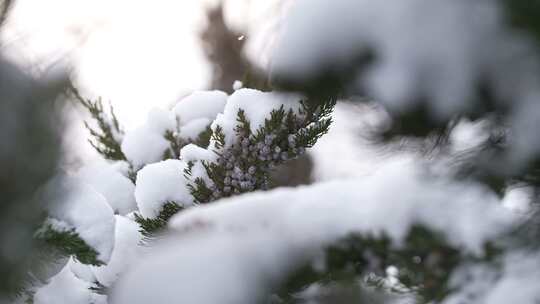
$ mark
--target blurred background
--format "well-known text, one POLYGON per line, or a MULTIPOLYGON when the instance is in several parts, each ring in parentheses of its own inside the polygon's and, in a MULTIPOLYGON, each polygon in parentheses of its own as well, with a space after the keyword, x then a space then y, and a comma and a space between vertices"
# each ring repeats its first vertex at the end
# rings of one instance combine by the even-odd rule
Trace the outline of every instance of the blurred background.
MULTIPOLYGON (((4 197, 1 242, 13 246, 3 246, 1 271, 8 279, 2 288, 10 291, 20 284, 22 264, 31 263, 33 230, 43 218, 39 207, 45 202, 34 199, 34 192, 57 172, 74 172, 86 164, 104 161, 88 142, 89 134, 83 123, 90 118, 88 111, 77 102, 63 95, 64 90, 71 82, 87 99, 101 98, 112 105, 121 124, 128 131, 143 123, 150 108, 170 108, 183 97, 197 90, 216 89, 231 93, 235 81, 239 80, 250 86, 264 90, 268 89, 269 56, 285 12, 290 4, 288 0, 218 0, 184 1, 160 0, 152 2, 135 0, 54 0, 48 1, 18 0, 4 1, 0 37, 2 62, 0 80, 3 92, 2 115, 4 128, 1 138, 9 140, 11 149, 2 149, 2 192, 4 197)), ((372 106, 364 104, 340 104, 336 109, 332 129, 309 154, 289 163, 274 174, 274 186, 292 186, 311 183, 315 180, 325 180, 367 174, 381 154, 360 145, 363 141, 359 131, 368 126, 372 127, 384 121, 384 116, 372 106)))
MULTIPOLYGON (((84 96, 91 99, 101 97, 112 105, 123 127, 128 130, 141 124, 152 107, 169 108, 183 97, 196 90, 217 89, 232 93, 234 81, 249 79, 252 87, 264 88, 270 64, 269 56, 283 17, 290 2, 286 0, 255 1, 251 0, 157 1, 150 5, 144 1, 110 1, 58 0, 45 2, 28 0, 19 0, 12 3, 9 14, 1 33, 1 37, 4 56, 30 74, 41 77, 56 77, 68 71, 74 84, 84 96)), ((377 124, 382 118, 372 112, 364 118, 357 116, 353 112, 366 112, 367 105, 341 105, 337 110, 332 135, 325 137, 312 153, 319 164, 314 173, 321 179, 359 174, 355 162, 361 167, 372 163, 354 161, 364 158, 367 152, 356 144, 358 131, 367 124, 377 124), (325 155, 333 155, 331 162, 325 155)), ((68 102, 65 109, 66 129, 65 153, 61 165, 64 170, 72 171, 91 161, 99 161, 100 157, 87 142, 88 133, 82 122, 88 118, 87 110, 75 103, 68 102)), ((293 185, 308 182, 311 178, 311 159, 304 158, 290 166, 298 173, 277 183, 293 185)), ((275 176, 284 176, 282 171, 275 176)))
MULTIPOLYGON (((73 95, 94 100, 102 98, 106 106, 110 103, 124 131, 132 130, 145 122, 151 108, 171 109, 182 98, 197 90, 219 90, 231 93, 243 86, 265 91, 277 88, 303 93, 317 102, 329 96, 338 100, 332 116, 330 131, 306 154, 277 169, 272 178, 272 187, 303 185, 323 181, 369 176, 383 165, 396 167, 399 173, 410 164, 421 167, 434 176, 451 176, 452 180, 492 190, 504 204, 519 212, 536 212, 523 242, 535 244, 539 241, 538 208, 528 206, 538 201, 540 181, 540 146, 536 139, 539 87, 540 1, 496 0, 470 4, 466 1, 437 1, 411 0, 390 5, 375 1, 340 0, 328 10, 325 1, 263 0, 202 0, 198 1, 82 0, 3 0, 0 13, 0 138, 3 142, 0 148, 0 178, 3 203, 0 207, 0 275, 7 279, 0 286, 0 295, 19 286, 24 271, 40 252, 31 241, 36 227, 45 217, 40 208, 46 203, 35 194, 46 182, 59 173, 73 173, 90 163, 106 162, 87 141, 91 134, 83 123, 96 118, 73 95), (68 88, 77 88, 77 94, 66 94, 68 88)), ((123 174, 134 182, 130 166, 123 174)))
MULTIPOLYGON (((112 103, 122 124, 128 129, 135 127, 144 120, 149 109, 153 107, 168 107, 195 90, 215 88, 231 92, 233 80, 242 78, 249 64, 265 67, 267 60, 266 49, 272 44, 272 34, 275 30, 284 1, 256 1, 238 0, 221 2, 217 1, 160 1, 149 3, 145 1, 31 1, 24 0, 14 2, 8 19, 2 31, 2 45, 5 56, 34 75, 55 74, 68 69, 73 75, 73 81, 86 97, 93 98, 99 96, 112 103)), ((74 121, 72 148, 78 150, 79 157, 93 157, 85 142, 85 136, 75 135, 82 130, 80 122, 84 119, 85 111, 75 109, 71 115, 74 121)), ((83 159, 70 159, 74 166, 83 159)))

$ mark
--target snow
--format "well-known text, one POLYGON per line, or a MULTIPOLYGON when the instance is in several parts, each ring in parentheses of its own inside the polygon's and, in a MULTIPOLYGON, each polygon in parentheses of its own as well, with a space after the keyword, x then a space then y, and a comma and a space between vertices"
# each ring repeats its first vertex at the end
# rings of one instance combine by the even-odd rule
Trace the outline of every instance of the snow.
POLYGON ((236 79, 233 83, 232 87, 234 91, 241 89, 243 87, 243 83, 241 81, 237 80, 236 79))
POLYGON ((131 220, 121 215, 117 215, 116 218, 115 241, 115 245, 109 262, 105 265, 97 267, 92 267, 92 271, 98 282, 105 286, 111 286, 123 272, 127 270, 130 265, 134 264, 142 248, 139 243, 142 241, 142 236, 139 230, 140 228, 138 224, 131 220))
POLYGON ((89 283, 79 279, 75 276, 71 270, 70 261, 58 274, 51 278, 47 284, 37 290, 34 296, 33 303, 38 304, 86 304, 90 303, 97 304, 106 304, 106 297, 103 295, 99 295, 94 293, 89 290, 91 286, 89 283))
POLYGON ((537 255, 520 252, 508 255, 504 263, 504 276, 495 285, 490 293, 486 295, 483 303, 490 304, 523 303, 536 303, 540 298, 540 289, 538 288, 540 280, 540 263, 537 255))
POLYGON ((271 111, 279 109, 283 105, 286 112, 290 109, 294 110, 298 110, 300 106, 299 101, 303 98, 297 94, 277 92, 264 92, 257 90, 244 88, 235 91, 227 100, 223 114, 218 114, 212 125, 214 131, 217 125, 221 126, 225 135, 226 146, 232 144, 236 136, 234 129, 237 123, 238 113, 240 109, 244 110, 246 116, 250 123, 250 130, 254 133, 264 125, 265 119, 270 118, 271 111))
POLYGON ((72 273, 79 279, 85 282, 91 283, 96 281, 96 278, 91 269, 92 266, 80 263, 72 256, 69 259, 67 264, 72 273))
POLYGON ((162 134, 155 133, 143 127, 141 127, 128 132, 127 132, 123 142, 122 143, 121 148, 127 159, 137 168, 139 168, 146 164, 155 162, 161 160, 166 150, 169 146, 169 144, 162 134))
POLYGON ((488 124, 487 120, 471 121, 467 119, 462 119, 452 130, 450 134, 451 147, 454 152, 467 151, 467 150, 474 149, 479 147, 488 140, 489 136, 488 129, 488 124))
POLYGON ((392 112, 406 111, 426 99, 433 118, 448 119, 457 113, 471 109, 474 100, 478 100, 476 84, 481 80, 487 81, 492 88, 495 99, 510 103, 513 109, 505 123, 511 126, 512 133, 509 144, 510 156, 498 166, 507 165, 501 169, 515 170, 535 156, 540 150, 540 144, 536 140, 535 123, 540 112, 538 83, 539 79, 537 71, 540 64, 533 42, 522 33, 510 30, 498 2, 491 0, 485 1, 407 0, 394 2, 362 0, 335 0, 330 6, 326 0, 299 0, 294 3, 283 21, 282 29, 272 56, 272 77, 306 81, 320 73, 328 70, 351 74, 356 73, 351 65, 362 51, 371 50, 375 53, 374 63, 360 70, 348 88, 356 88, 384 105, 392 112))
POLYGON ((209 223, 215 229, 274 229, 287 231, 288 237, 297 241, 312 237, 321 242, 335 239, 351 231, 384 232, 397 241, 407 234, 409 226, 417 222, 447 234, 451 243, 472 252, 480 251, 484 241, 503 231, 515 218, 514 214, 502 206, 500 200, 491 192, 480 185, 472 183, 462 184, 431 176, 413 164, 396 166, 392 163, 379 169, 371 175, 363 178, 317 184, 310 187, 300 187, 296 189, 279 189, 274 191, 253 193, 188 210, 170 220, 170 227, 181 230, 195 222, 209 223), (400 188, 400 196, 387 189, 400 188), (480 224, 476 218, 481 215, 484 220, 480 224), (388 221, 388 218, 399 218, 399 221, 388 221))
POLYGON ((267 250, 263 250, 267 246, 279 242, 280 236, 244 233, 246 237, 236 237, 232 235, 218 235, 198 234, 182 238, 181 242, 177 239, 171 240, 154 248, 153 253, 141 259, 141 263, 131 269, 117 284, 111 296, 111 304, 129 303, 133 304, 152 303, 196 303, 200 304, 219 303, 232 303, 236 304, 251 303, 258 303, 254 299, 264 291, 260 288, 273 279, 279 277, 286 269, 282 259, 286 254, 291 261, 295 258, 288 252, 282 252, 285 247, 271 247, 267 250), (260 278, 261 273, 270 278, 260 278))
POLYGON ((155 108, 150 110, 148 114, 147 122, 146 123, 149 129, 153 131, 158 134, 164 134, 168 130, 172 131, 176 129, 176 120, 174 115, 171 111, 155 108))
POLYGON ((99 193, 105 197, 108 203, 113 209, 115 213, 126 214, 135 210, 136 208, 136 204, 134 196, 134 191, 135 187, 131 181, 112 166, 106 163, 102 164, 88 165, 80 169, 77 174, 77 177, 91 186, 99 193))
POLYGON ((168 202, 176 202, 177 204, 187 206, 193 204, 193 199, 186 185, 186 180, 184 176, 184 170, 186 167, 186 163, 180 160, 167 160, 147 165, 137 173, 137 178, 135 190, 135 197, 140 212, 143 217, 154 218, 158 215, 163 205, 168 202))
POLYGON ((181 127, 180 132, 179 134, 181 138, 186 139, 193 139, 191 140, 197 139, 201 132, 205 131, 207 127, 211 125, 211 120, 207 118, 198 118, 200 119, 195 119, 187 123, 181 127))
POLYGON ((477 265, 464 267, 453 274, 451 281, 456 287, 460 287, 461 291, 450 295, 442 304, 455 304, 464 303, 474 299, 474 303, 483 304, 526 303, 536 303, 540 297, 540 289, 537 288, 540 281, 540 266, 537 253, 519 251, 506 254, 501 261, 501 265, 502 275, 500 275, 491 268, 484 265, 477 265), (458 286, 460 282, 463 286, 458 286))
POLYGON ((519 213, 526 214, 531 211, 534 194, 534 190, 531 186, 518 185, 511 185, 506 189, 505 194, 502 201, 502 205, 514 211, 519 213))
POLYGON ((123 176, 128 177, 130 173, 131 167, 130 169, 130 164, 126 161, 113 161, 115 162, 110 163, 110 165, 113 169, 114 170, 122 174, 123 176))
POLYGON ((137 168, 139 168, 146 164, 155 162, 161 160, 165 152, 169 147, 169 143, 164 137, 166 131, 176 132, 176 123, 173 112, 157 109, 153 109, 148 115, 146 123, 130 131, 126 132, 121 148, 127 159, 137 168))
POLYGON ((194 144, 188 144, 181 149, 180 153, 180 157, 184 162, 197 161, 215 161, 217 157, 215 153, 207 149, 201 148, 194 144))
POLYGON ((312 178, 317 181, 327 181, 337 179, 344 179, 369 175, 383 164, 392 161, 402 162, 411 160, 411 158, 396 154, 391 157, 372 144, 369 139, 372 131, 381 129, 388 120, 387 114, 378 106, 371 104, 352 103, 338 102, 332 114, 332 122, 329 132, 318 140, 316 145, 308 151, 313 161, 312 178))
POLYGON ((499 39, 499 16, 496 7, 489 1, 471 4, 467 1, 443 1, 410 0, 391 3, 362 0, 338 0, 329 5, 323 0, 310 1, 302 0, 296 2, 284 21, 283 31, 275 51, 273 65, 274 72, 296 78, 308 77, 319 69, 332 65, 339 67, 350 63, 363 48, 371 47, 378 53, 378 60, 368 72, 366 82, 375 98, 401 108, 407 100, 403 98, 423 91, 431 97, 438 99, 437 110, 453 110, 456 103, 465 102, 471 90, 472 80, 492 56, 488 56, 499 39), (332 23, 326 20, 340 20, 332 23))
POLYGON ((108 261, 113 248, 114 240, 115 219, 112 210, 104 196, 95 191, 92 187, 75 178, 63 177, 57 177, 48 184, 43 192, 48 202, 54 202, 49 208, 49 216, 57 221, 65 223, 64 228, 60 231, 64 231, 66 227, 73 228, 78 235, 82 239, 98 253, 98 259, 104 262, 108 261))
POLYGON ((218 114, 222 112, 227 98, 227 94, 220 91, 197 91, 184 98, 170 111, 159 109, 153 109, 148 115, 147 121, 142 125, 134 129, 127 132, 122 143, 121 148, 127 158, 137 169, 149 164, 162 160, 165 152, 170 147, 170 143, 163 137, 167 131, 179 134, 184 140, 193 139, 197 139, 198 135, 208 127, 218 114))
POLYGON ((191 121, 196 119, 205 118, 211 120, 215 118, 217 114, 222 112, 226 102, 227 96, 225 92, 216 90, 212 91, 196 91, 179 101, 174 108, 173 111, 180 120, 180 125, 182 126, 191 121))
POLYGON ((168 224, 174 233, 169 240, 156 247, 152 255, 147 256, 119 282, 113 296, 113 303, 168 303, 173 298, 176 302, 195 303, 253 303, 264 287, 279 279, 294 265, 311 258, 324 246, 352 232, 379 234, 383 231, 399 245, 413 223, 420 223, 446 234, 450 243, 472 253, 481 253, 483 242, 496 237, 516 219, 516 215, 502 206, 496 196, 477 185, 457 183, 427 176, 416 167, 400 168, 389 166, 380 169, 371 176, 352 180, 328 182, 310 186, 252 193, 189 209, 173 217, 168 224), (399 195, 389 189, 400 189, 399 195), (148 277, 159 278, 149 283, 148 277))
POLYGON ((191 173, 191 179, 193 180, 196 178, 203 178, 206 182, 211 183, 211 181, 208 177, 206 170, 202 162, 216 162, 217 158, 217 154, 211 150, 202 148, 194 144, 188 144, 181 149, 180 154, 180 159, 186 163, 192 162, 191 173))

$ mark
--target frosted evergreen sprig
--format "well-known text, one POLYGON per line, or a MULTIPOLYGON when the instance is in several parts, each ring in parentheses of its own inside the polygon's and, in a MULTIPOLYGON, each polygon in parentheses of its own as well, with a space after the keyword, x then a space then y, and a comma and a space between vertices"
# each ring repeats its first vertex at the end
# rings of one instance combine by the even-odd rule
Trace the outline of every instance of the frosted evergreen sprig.
MULTIPOLYGON (((416 299, 412 303, 439 303, 452 293, 456 288, 450 286, 450 280, 453 273, 469 263, 496 265, 501 255, 502 251, 490 242, 484 244, 484 253, 477 255, 463 252, 460 248, 450 245, 443 234, 435 232, 422 225, 411 226, 403 244, 397 245, 387 235, 366 235, 354 233, 325 248, 322 261, 310 262, 292 272, 274 295, 280 299, 280 303, 305 303, 294 296, 314 284, 330 287, 335 287, 353 283, 357 287, 369 287, 374 288, 384 294, 407 295, 416 299), (395 271, 390 282, 388 267, 393 267, 395 271)), ((327 303, 323 301, 313 303, 327 303)))
POLYGON ((114 160, 127 160, 121 149, 121 143, 124 133, 114 112, 112 105, 109 105, 109 110, 108 114, 104 109, 101 97, 94 101, 84 98, 75 87, 71 85, 69 89, 75 98, 88 110, 92 117, 96 122, 97 128, 91 127, 89 123, 85 121, 85 126, 90 133, 91 137, 88 141, 97 152, 107 159, 114 160))
MULTIPOLYGON (((185 138, 180 135, 180 126, 176 131, 166 130, 164 136, 164 137, 170 144, 170 148, 165 151, 163 158, 163 160, 170 159, 178 159, 180 156, 180 150, 185 146, 192 143, 198 146, 203 147, 208 146, 210 140, 213 132, 209 125, 201 132, 200 132, 196 138, 185 138)), ((177 127, 181 124, 177 123, 177 127)))
POLYGON ((97 266, 104 265, 104 262, 98 259, 98 252, 83 240, 74 229, 56 229, 50 221, 45 221, 41 228, 37 230, 34 236, 37 240, 41 240, 47 245, 56 250, 60 253, 67 256, 74 256, 79 261, 84 264, 97 266))
POLYGON ((300 108, 296 111, 291 109, 287 110, 282 106, 272 111, 261 127, 254 132, 251 131, 251 124, 243 109, 239 109, 237 115, 237 123, 234 129, 234 141, 230 146, 226 146, 226 136, 219 125, 215 127, 212 137, 215 147, 214 151, 218 156, 216 161, 202 161, 208 180, 201 177, 193 177, 190 171, 185 172, 188 179, 193 179, 189 186, 196 203, 207 203, 220 198, 257 190, 266 190, 269 186, 269 174, 271 170, 288 160, 296 158, 304 153, 306 148, 312 147, 318 139, 328 131, 331 123, 330 114, 336 100, 329 100, 321 104, 315 105, 305 102, 300 102, 300 108))
POLYGON ((183 146, 184 147, 188 142, 186 140, 179 136, 177 131, 173 131, 167 130, 164 135, 164 137, 170 144, 170 148, 166 150, 164 154, 163 159, 175 159, 179 157, 179 152, 183 146))
POLYGON ((181 205, 175 202, 168 202, 164 204, 157 217, 153 218, 146 218, 135 212, 135 220, 141 227, 140 231, 146 238, 150 238, 160 231, 165 228, 170 218, 184 208, 181 205))

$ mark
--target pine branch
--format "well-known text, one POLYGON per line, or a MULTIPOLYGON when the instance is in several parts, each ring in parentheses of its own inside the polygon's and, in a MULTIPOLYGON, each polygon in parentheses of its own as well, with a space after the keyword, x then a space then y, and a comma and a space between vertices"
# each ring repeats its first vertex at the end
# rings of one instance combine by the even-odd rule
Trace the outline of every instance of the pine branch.
POLYGON ((171 130, 166 130, 164 137, 169 143, 170 147, 169 149, 165 151, 163 158, 164 160, 169 159, 175 159, 179 158, 181 148, 185 146, 188 142, 180 137, 177 132, 169 131, 171 130))
POLYGON ((234 128, 235 136, 232 145, 226 147, 225 135, 222 128, 218 124, 211 137, 215 144, 214 152, 218 155, 217 162, 202 162, 209 180, 187 174, 186 177, 192 181, 188 186, 196 202, 201 203, 207 203, 220 198, 257 190, 264 190, 268 188, 270 172, 278 166, 305 153, 305 149, 313 146, 318 139, 328 131, 331 123, 330 115, 335 103, 334 99, 315 105, 302 101, 299 111, 290 110, 286 111, 283 106, 272 111, 261 127, 254 132, 251 131, 251 124, 243 109, 239 109, 237 116, 237 123, 234 128))
POLYGON ((210 125, 202 132, 201 132, 195 140, 192 140, 193 143, 200 147, 206 147, 208 146, 213 133, 211 128, 210 125))
POLYGON ((91 127, 89 123, 85 121, 85 127, 89 130, 91 137, 88 141, 97 152, 101 154, 104 158, 112 160, 127 160, 121 149, 121 139, 124 133, 114 112, 112 105, 109 108, 109 113, 105 112, 101 98, 94 101, 83 98, 77 89, 71 84, 68 89, 71 93, 89 112, 97 125, 97 128, 91 127))
POLYGON ((417 299, 417 303, 439 303, 454 291, 450 286, 449 282, 453 273, 460 266, 473 262, 477 264, 484 263, 495 263, 502 252, 489 243, 485 244, 485 255, 475 256, 463 253, 460 249, 450 245, 442 234, 434 232, 420 225, 412 226, 402 245, 396 245, 387 235, 364 235, 355 233, 338 241, 325 249, 324 263, 322 267, 314 267, 312 263, 307 264, 294 271, 276 293, 284 303, 292 303, 292 297, 314 283, 326 286, 333 285, 337 286, 358 282, 362 282, 364 286, 379 289, 385 293, 402 294, 408 294, 417 299), (390 266, 396 267, 398 271, 397 276, 398 282, 394 284, 388 284, 386 277, 386 269, 390 266))
POLYGON ((108 294, 110 290, 109 287, 106 286, 97 281, 95 281, 91 287, 89 289, 94 293, 102 295, 106 295, 108 294))
POLYGON ((155 218, 145 218, 135 212, 135 221, 139 224, 141 228, 140 232, 147 238, 150 238, 154 236, 159 232, 165 228, 170 218, 177 213, 183 209, 183 207, 177 203, 172 201, 164 204, 157 217, 155 218))
POLYGON ((72 255, 79 261, 84 264, 96 266, 104 265, 104 263, 98 259, 98 252, 83 240, 74 229, 69 229, 62 231, 57 230, 49 223, 45 223, 43 227, 38 230, 35 235, 36 239, 44 241, 44 243, 66 255, 72 255))
POLYGON ((211 136, 211 140, 215 141, 216 148, 218 149, 222 149, 225 145, 225 135, 221 126, 218 125, 213 132, 211 136))

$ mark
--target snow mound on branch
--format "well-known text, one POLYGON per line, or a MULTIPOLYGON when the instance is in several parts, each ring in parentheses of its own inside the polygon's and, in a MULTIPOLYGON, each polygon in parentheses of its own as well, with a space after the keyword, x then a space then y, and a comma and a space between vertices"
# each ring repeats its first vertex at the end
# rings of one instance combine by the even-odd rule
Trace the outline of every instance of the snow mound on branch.
POLYGON ((376 52, 377 59, 368 72, 365 81, 376 99, 397 107, 403 107, 412 95, 422 92, 438 101, 434 104, 437 112, 450 112, 464 105, 471 93, 473 80, 500 54, 494 53, 506 37, 502 32, 499 12, 493 0, 473 3, 469 1, 421 0, 405 0, 390 4, 383 1, 376 2, 368 0, 336 0, 330 5, 324 0, 296 1, 285 20, 282 33, 273 57, 273 69, 275 73, 299 79, 305 78, 327 67, 348 67, 363 50, 370 48, 376 52))
POLYGON ((146 123, 135 129, 127 132, 121 144, 121 148, 127 159, 137 168, 139 168, 146 164, 155 162, 161 160, 165 152, 169 146, 169 142, 164 137, 166 131, 174 132, 176 129, 176 121, 173 113, 169 111, 158 109, 154 109, 149 112, 146 123))
POLYGON ((213 91, 196 91, 179 101, 176 105, 173 110, 176 115, 179 119, 181 127, 193 120, 204 118, 211 120, 215 118, 217 114, 222 112, 228 96, 225 92, 215 90, 213 91))
POLYGON ((272 56, 272 77, 282 78, 286 81, 305 81, 329 71, 340 72, 350 78, 349 89, 357 87, 362 94, 370 96, 396 113, 413 109, 427 99, 427 108, 435 119, 447 120, 454 115, 483 105, 473 103, 478 99, 478 83, 485 82, 493 90, 494 98, 508 103, 514 110, 508 116, 508 123, 512 130, 508 145, 511 149, 506 169, 512 169, 531 160, 540 150, 535 124, 540 114, 540 97, 538 68, 540 63, 534 43, 530 38, 508 26, 506 12, 500 1, 432 0, 406 0, 393 2, 364 0, 335 0, 330 6, 326 0, 301 0, 294 3, 283 22, 282 31, 272 56), (369 65, 355 66, 360 56, 366 53, 374 53, 374 59, 369 65))
POLYGON ((91 186, 98 192, 104 196, 109 204, 117 214, 126 214, 135 210, 136 208, 136 204, 133 192, 134 192, 135 187, 131 181, 110 165, 106 164, 101 164, 99 165, 90 165, 82 168, 77 172, 77 177, 91 186))
POLYGON ((188 144, 181 149, 180 154, 180 159, 186 163, 190 162, 192 163, 191 172, 191 176, 193 180, 196 178, 203 178, 206 182, 210 183, 211 181, 208 177, 205 167, 202 162, 215 162, 217 159, 217 154, 211 150, 202 148, 194 144, 188 144))
POLYGON ((235 91, 227 100, 223 114, 218 114, 212 125, 212 129, 215 130, 217 125, 221 126, 225 135, 225 140, 227 146, 233 143, 236 136, 234 129, 237 124, 238 112, 240 109, 244 110, 247 119, 249 120, 251 132, 255 133, 258 129, 264 125, 265 119, 269 119, 272 110, 278 110, 282 105, 286 112, 291 109, 297 111, 300 106, 299 101, 302 99, 300 95, 296 94, 277 92, 264 92, 253 89, 248 89, 244 88, 235 91))
POLYGON ((205 131, 206 128, 210 125, 212 121, 210 119, 204 118, 198 118, 200 119, 195 119, 187 123, 181 127, 180 132, 180 137, 186 139, 197 139, 201 132, 205 131))
POLYGON ((472 252, 480 252, 484 242, 496 236, 516 220, 514 215, 502 206, 497 197, 477 185, 453 183, 449 181, 440 181, 421 174, 412 168, 400 168, 384 167, 368 178, 326 183, 292 189, 279 189, 268 192, 252 193, 187 210, 170 219, 170 228, 178 232, 130 272, 115 290, 113 303, 168 303, 173 299, 178 302, 195 303, 253 303, 263 291, 263 287, 282 278, 290 267, 310 258, 324 246, 353 232, 378 234, 384 232, 399 245, 413 224, 423 224, 432 229, 445 233, 450 243, 472 252), (163 279, 148 284, 147 276, 158 276, 163 279), (400 188, 399 195, 389 189, 400 188), (186 286, 176 282, 192 282, 186 286))
POLYGON ((137 177, 135 191, 135 196, 141 215, 148 218, 155 218, 159 213, 164 204, 168 202, 174 202, 180 205, 187 206, 193 204, 193 199, 188 189, 184 175, 184 169, 187 167, 184 161, 171 159, 147 165, 137 173, 137 177))
POLYGON ((540 297, 540 289, 538 288, 540 281, 540 260, 537 253, 518 251, 505 254, 501 262, 503 276, 501 276, 491 268, 482 267, 481 265, 468 265, 463 267, 454 273, 451 279, 453 284, 452 288, 460 289, 459 292, 451 294, 443 303, 446 304, 454 304, 467 303, 474 298, 474 303, 483 304, 531 303, 536 303, 540 297), (459 287, 459 283, 464 284, 459 287))
POLYGON ((142 239, 142 235, 139 231, 140 228, 138 224, 124 216, 116 215, 115 244, 111 257, 107 265, 91 268, 98 282, 105 286, 111 286, 117 279, 127 268, 130 265, 135 262, 141 249, 140 243, 142 239))
POLYGON ((77 278, 84 281, 85 282, 91 283, 96 281, 96 278, 91 268, 92 266, 85 264, 83 264, 78 261, 72 256, 68 259, 68 264, 71 271, 77 278))
POLYGON ((536 303, 540 298, 540 288, 538 287, 540 282, 540 260, 538 256, 524 253, 510 255, 506 258, 504 270, 505 274, 501 280, 496 283, 492 290, 485 298, 484 303, 489 304, 524 303, 536 303))
POLYGON ((210 150, 202 148, 194 144, 188 144, 181 149, 180 154, 180 158, 185 162, 194 162, 198 161, 215 162, 217 158, 217 154, 210 150))
POLYGON ((91 284, 77 278, 71 270, 71 264, 74 260, 70 260, 60 272, 49 280, 48 284, 38 289, 35 294, 33 299, 33 303, 38 304, 86 304, 90 303, 97 304, 107 304, 106 296, 97 294, 90 290, 91 284))
POLYGON ((383 232, 399 243, 413 224, 421 224, 446 234, 450 243, 472 252, 478 252, 482 250, 484 242, 499 234, 513 222, 513 213, 503 207, 497 196, 478 184, 461 184, 435 178, 414 168, 414 163, 399 167, 395 166, 382 167, 371 176, 352 180, 323 183, 310 187, 301 187, 297 189, 279 189, 274 191, 251 193, 230 199, 188 210, 170 220, 170 227, 182 231, 197 223, 207 223, 212 229, 237 231, 258 229, 279 231, 288 235, 291 240, 296 241, 321 243, 334 240, 352 231, 378 233, 383 232), (393 191, 388 190, 400 188, 399 196, 393 191), (478 217, 483 219, 480 223, 478 217), (391 221, 387 219, 400 219, 391 221))
POLYGON ((45 191, 45 196, 47 196, 47 201, 55 203, 49 209, 49 216, 55 220, 62 224, 63 228, 74 229, 81 239, 98 252, 98 259, 106 263, 109 259, 113 248, 114 240, 115 219, 112 209, 103 195, 97 192, 90 186, 75 178, 59 177, 49 183, 45 191))
POLYGON ((168 303, 229 304, 259 303, 254 300, 264 291, 261 287, 276 279, 286 271, 287 260, 295 260, 286 246, 268 247, 280 243, 281 236, 276 235, 244 232, 243 237, 233 235, 199 234, 169 241, 154 248, 153 254, 143 258, 141 263, 134 267, 121 278, 115 287, 109 303, 120 304, 126 303, 137 304, 150 303, 163 304, 168 303), (260 273, 264 273, 267 277, 261 278, 260 273), (148 281, 149 277, 156 278, 148 281))

